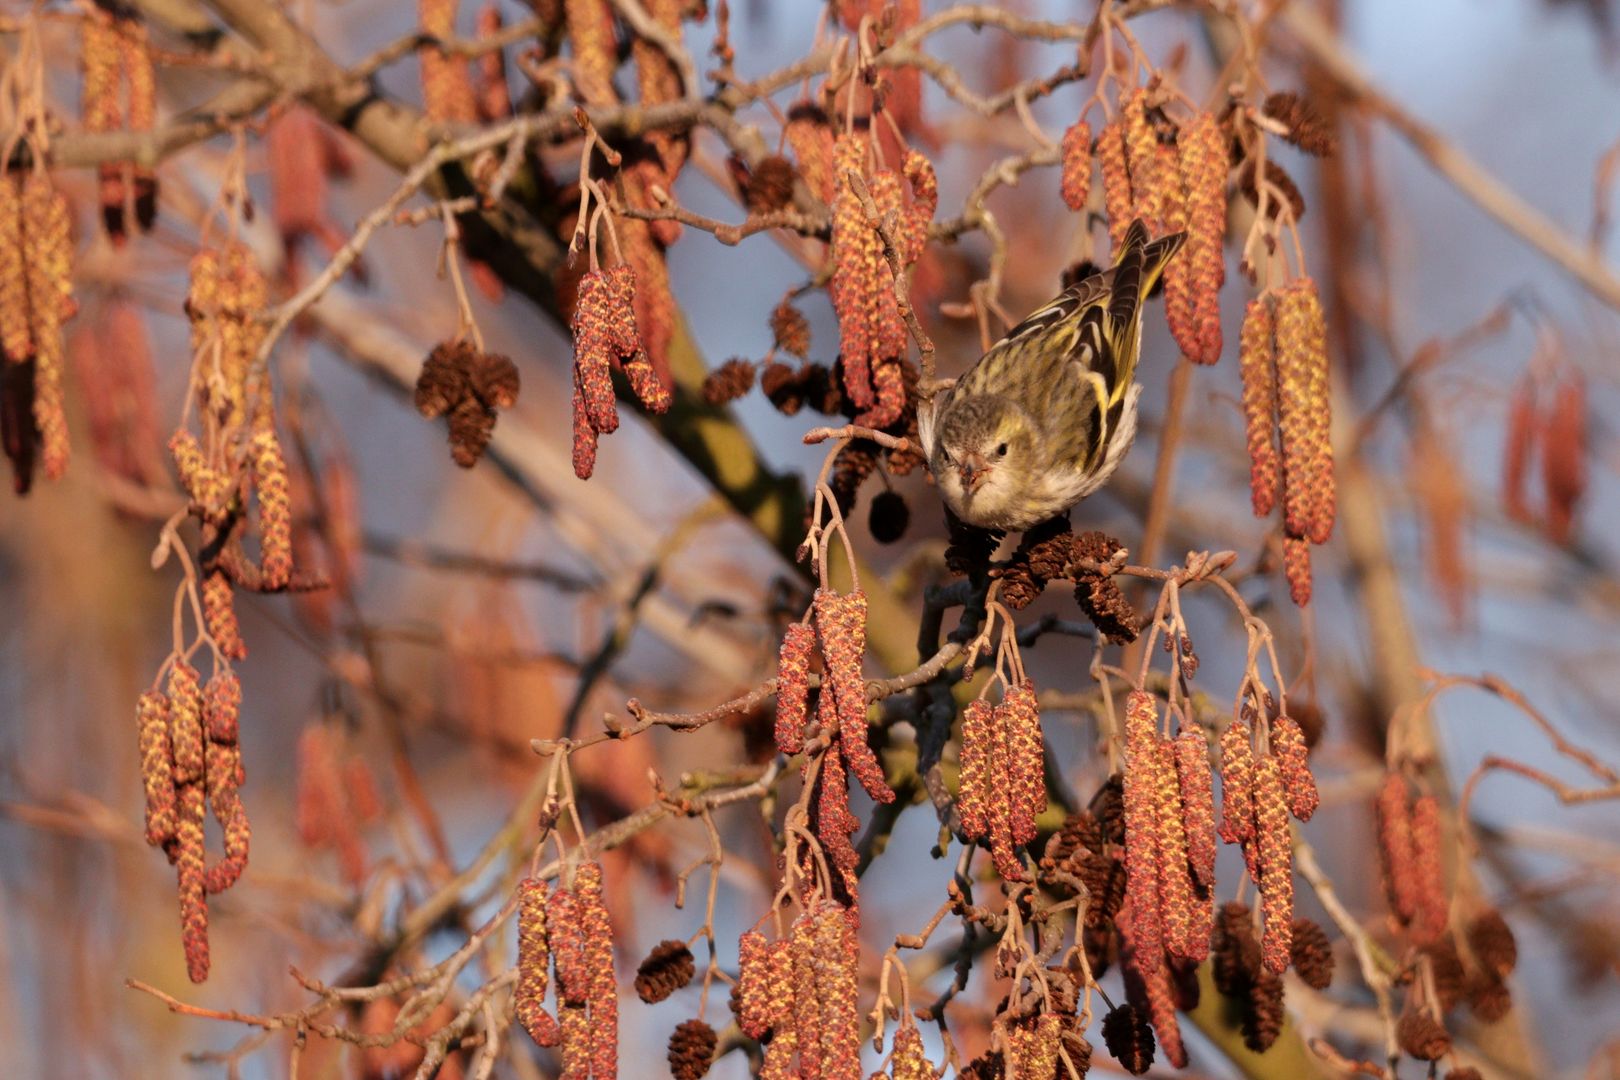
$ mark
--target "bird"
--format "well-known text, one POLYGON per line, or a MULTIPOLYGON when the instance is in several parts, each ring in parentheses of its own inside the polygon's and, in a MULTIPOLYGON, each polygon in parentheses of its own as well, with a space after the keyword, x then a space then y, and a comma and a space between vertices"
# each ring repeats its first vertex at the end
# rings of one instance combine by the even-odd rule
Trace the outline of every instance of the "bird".
POLYGON ((1133 378, 1140 348, 1142 303, 1186 239, 1183 232, 1151 239, 1140 218, 1128 227, 1112 267, 1075 283, 1013 328, 965 373, 918 404, 918 435, 930 470, 950 512, 968 525, 1003 531, 1022 531, 1064 513, 1103 485, 1117 469, 1134 439, 1141 386, 1133 378))

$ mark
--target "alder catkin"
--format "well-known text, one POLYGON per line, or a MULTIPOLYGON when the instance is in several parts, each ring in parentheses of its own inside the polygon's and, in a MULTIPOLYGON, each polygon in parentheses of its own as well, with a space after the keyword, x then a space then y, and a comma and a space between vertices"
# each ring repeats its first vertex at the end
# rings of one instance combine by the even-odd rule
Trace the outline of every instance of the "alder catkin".
POLYGON ((584 963, 589 980, 588 995, 589 1020, 591 1032, 591 1071, 593 1076, 613 1077, 617 1075, 618 1041, 618 1006, 611 924, 604 901, 601 863, 588 861, 581 864, 576 872, 574 886, 578 899, 579 922, 583 941, 584 963))
POLYGON ((138 744, 140 753, 145 803, 145 839, 150 846, 161 846, 175 837, 177 828, 175 783, 170 731, 169 701, 162 693, 147 690, 141 694, 137 703, 138 744))
POLYGON ((780 649, 777 682, 777 707, 775 729, 775 743, 784 755, 791 756, 802 751, 804 743, 804 729, 808 719, 809 667, 815 643, 815 628, 808 623, 793 623, 786 629, 780 649))
POLYGON ((1259 758, 1255 767, 1255 794, 1257 861, 1264 919, 1261 940, 1262 962, 1267 970, 1278 975, 1287 969, 1291 952, 1293 912, 1292 838, 1281 772, 1276 758, 1269 754, 1259 758))
POLYGON ((1065 130, 1061 144, 1061 167, 1060 194, 1065 204, 1074 212, 1083 210, 1089 198, 1092 136, 1089 123, 1078 121, 1065 130))
POLYGON ((562 1037, 556 1021, 545 1009, 543 1003, 547 988, 550 960, 547 941, 546 917, 548 886, 544 880, 526 876, 519 884, 518 933, 518 980, 514 995, 515 1016, 538 1046, 555 1047, 562 1037))
POLYGON ((1309 765, 1309 753, 1304 734, 1298 723, 1288 715, 1280 715, 1271 721, 1271 748, 1277 758, 1290 813, 1301 822, 1309 821, 1320 803, 1317 786, 1309 765))
POLYGON ((994 737, 994 711, 991 703, 983 699, 975 699, 966 706, 962 713, 959 758, 959 792, 956 806, 963 838, 971 842, 985 837, 988 831, 988 816, 991 750, 994 737))
POLYGON ((1413 938, 1420 945, 1434 944, 1446 934, 1449 919, 1449 896, 1447 892, 1439 804, 1435 796, 1424 794, 1412 802, 1410 823, 1415 893, 1415 909, 1412 925, 1413 938))
POLYGON ((1275 350, 1272 307, 1269 296, 1262 295, 1249 301, 1241 328, 1239 342, 1239 362, 1247 445, 1251 468, 1251 499, 1255 517, 1266 517, 1274 506, 1281 476, 1277 445, 1275 350))
POLYGON ((1376 828, 1385 889, 1392 910, 1400 922, 1409 923, 1417 913, 1419 883, 1417 873, 1417 857, 1413 842, 1412 807, 1407 781, 1400 772, 1388 771, 1376 798, 1376 828))
POLYGON ((1159 849, 1157 810, 1156 759, 1158 738, 1158 708, 1154 696, 1142 690, 1132 690, 1126 699, 1125 740, 1126 761, 1124 791, 1126 835, 1127 902, 1131 907, 1137 954, 1142 970, 1155 970, 1162 962, 1164 935, 1163 915, 1160 908, 1161 874, 1165 872, 1159 849))
POLYGON ((287 465, 273 427, 265 426, 255 431, 250 445, 253 479, 259 499, 261 575, 264 587, 273 591, 284 588, 290 583, 292 568, 292 516, 287 465))

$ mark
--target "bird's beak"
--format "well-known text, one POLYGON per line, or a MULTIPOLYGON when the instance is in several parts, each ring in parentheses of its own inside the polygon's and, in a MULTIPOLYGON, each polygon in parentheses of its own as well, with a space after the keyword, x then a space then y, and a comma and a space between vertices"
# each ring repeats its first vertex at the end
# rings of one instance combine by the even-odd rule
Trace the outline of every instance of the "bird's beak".
POLYGON ((979 457, 975 456, 960 463, 958 467, 964 489, 969 492, 974 491, 984 480, 989 470, 988 464, 979 457))

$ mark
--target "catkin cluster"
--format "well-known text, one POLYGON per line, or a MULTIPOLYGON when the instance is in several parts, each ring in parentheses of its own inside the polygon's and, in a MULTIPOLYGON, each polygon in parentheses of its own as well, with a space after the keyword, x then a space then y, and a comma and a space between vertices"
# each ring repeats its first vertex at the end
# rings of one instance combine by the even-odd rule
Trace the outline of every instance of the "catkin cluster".
POLYGON ((778 750, 789 756, 803 752, 810 727, 811 668, 819 655, 822 670, 815 695, 816 715, 814 728, 829 737, 817 771, 810 825, 832 866, 839 874, 843 898, 854 912, 858 905, 858 855, 850 839, 860 825, 849 805, 848 772, 852 772, 867 794, 879 803, 893 802, 895 795, 886 782, 883 767, 869 742, 867 688, 862 669, 865 647, 867 605, 865 595, 858 590, 846 595, 825 588, 816 590, 811 611, 812 623, 793 623, 785 633, 779 654, 775 732, 778 750))
MULTIPOLYGON (((901 175, 889 169, 872 169, 870 142, 865 133, 853 132, 838 136, 832 144, 830 197, 832 216, 830 298, 839 322, 843 385, 860 424, 882 429, 900 420, 908 399, 900 362, 907 350, 907 332, 896 297, 894 276, 885 253, 883 228, 887 228, 902 268, 911 266, 921 257, 937 202, 937 182, 930 162, 918 152, 908 153, 902 171, 910 191, 909 203, 902 188, 901 175), (879 219, 871 221, 858 192, 857 184, 866 184, 879 219)), ((810 172, 801 159, 801 169, 809 182, 810 172)))
POLYGON ((573 319, 575 350, 573 416, 573 459, 576 476, 586 480, 594 470, 598 436, 616 431, 619 422, 610 372, 615 363, 621 364, 635 394, 649 412, 663 413, 673 401, 668 384, 657 375, 639 334, 635 304, 638 276, 627 264, 621 264, 608 271, 592 270, 581 279, 573 319))
POLYGON ((544 882, 529 877, 520 883, 518 980, 514 1004, 519 1021, 541 1047, 561 1047, 564 1077, 570 1080, 610 1080, 618 1075, 618 1005, 610 920, 604 903, 602 869, 596 861, 585 861, 577 867, 572 885, 547 892, 544 882), (548 982, 548 962, 555 977, 557 1016, 555 1020, 542 1005, 548 982))
POLYGON ((770 1036, 760 1077, 766 1080, 786 1080, 790 1077, 817 1076, 827 1080, 861 1080, 858 993, 859 946, 849 911, 834 901, 824 899, 794 919, 789 937, 770 944, 755 930, 744 935, 740 943, 740 966, 737 996, 739 1024, 745 1034, 758 1040, 770 1036))
POLYGON ((1314 280, 1304 276, 1252 300, 1248 306, 1240 336, 1240 368, 1251 471, 1251 497, 1256 516, 1269 515, 1281 492, 1284 511, 1284 561, 1292 599, 1302 607, 1310 601, 1312 585, 1309 545, 1326 543, 1332 532, 1336 503, 1333 454, 1330 438, 1331 406, 1325 324, 1314 280))
MULTIPOLYGON (((95 6, 81 22, 82 108, 84 126, 89 132, 150 131, 155 123, 156 103, 155 75, 145 25, 125 10, 116 14, 95 6)), ((132 205, 137 226, 144 232, 154 224, 157 206, 157 180, 151 165, 118 160, 99 165, 99 196, 104 228, 116 246, 127 240, 127 215, 132 205)))
POLYGON ((1290 815, 1301 821, 1309 820, 1319 803, 1316 785, 1309 766, 1306 741, 1296 721, 1285 715, 1275 716, 1267 726, 1269 752, 1257 755, 1254 744, 1258 722, 1252 710, 1247 709, 1220 734, 1222 809, 1219 833, 1223 841, 1240 845, 1250 875, 1260 891, 1264 921, 1261 943, 1263 968, 1279 976, 1289 967, 1293 924, 1293 875, 1290 815))
POLYGON ((1573 537, 1576 513, 1588 487, 1590 441, 1585 381, 1578 371, 1562 370, 1548 392, 1543 393, 1532 374, 1519 380, 1510 402, 1503 474, 1503 498, 1508 515, 1518 522, 1537 523, 1554 543, 1566 546, 1573 537), (1531 461, 1539 452, 1543 505, 1539 512, 1531 504, 1526 490, 1531 461))
POLYGON ((1207 747, 1201 731, 1187 728, 1175 741, 1160 734, 1157 702, 1151 694, 1137 689, 1127 698, 1125 724, 1126 765, 1124 780, 1126 903, 1130 911, 1131 941, 1136 968, 1146 976, 1154 975, 1168 957, 1198 962, 1207 957, 1213 916, 1214 846, 1205 840, 1213 825, 1213 794, 1207 747))
POLYGON ((1006 881, 1023 881, 1029 877, 1018 857, 1017 849, 1032 842, 1037 834, 1037 819, 1047 806, 1044 766, 1044 744, 1034 686, 1027 680, 1008 686, 996 705, 980 697, 963 710, 961 725, 958 810, 962 837, 969 842, 988 838, 996 869, 1006 881))
POLYGON ((505 355, 484 352, 467 340, 451 340, 437 344, 425 360, 415 387, 415 405, 424 417, 446 416, 452 459, 461 467, 470 468, 480 459, 491 438, 497 419, 497 409, 509 409, 516 403, 521 381, 515 364, 505 355))
POLYGON ((70 454, 63 390, 65 349, 61 325, 77 311, 73 295, 73 255, 71 207, 45 171, 34 169, 22 175, 7 171, 0 179, 0 348, 4 353, 6 398, 16 394, 21 400, 7 400, 5 449, 12 462, 16 489, 20 495, 30 488, 36 456, 47 479, 57 479, 65 472, 70 454))
POLYGON ((360 829, 382 817, 383 807, 372 772, 364 757, 349 752, 344 734, 329 723, 310 724, 299 737, 296 754, 295 821, 301 842, 312 851, 333 850, 344 879, 356 887, 365 881, 367 870, 367 853, 360 829))
POLYGON ((137 731, 145 800, 145 837, 149 845, 162 847, 177 872, 182 939, 189 977, 197 984, 207 979, 209 962, 207 894, 223 892, 237 881, 247 865, 251 829, 239 793, 245 778, 238 741, 241 694, 237 677, 228 670, 216 672, 204 688, 197 671, 181 658, 170 664, 164 689, 144 692, 137 702, 137 731), (209 865, 204 836, 206 818, 210 810, 223 836, 223 856, 209 865))

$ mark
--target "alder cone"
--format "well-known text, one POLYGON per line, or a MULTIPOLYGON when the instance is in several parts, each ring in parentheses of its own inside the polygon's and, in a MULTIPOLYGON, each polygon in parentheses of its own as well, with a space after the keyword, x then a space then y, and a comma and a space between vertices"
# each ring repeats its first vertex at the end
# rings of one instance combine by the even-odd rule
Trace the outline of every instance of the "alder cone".
POLYGON ((708 1073, 717 1043, 717 1036, 713 1029, 702 1020, 694 1019, 682 1022, 674 1031, 669 1041, 667 1058, 671 1073, 675 1080, 698 1080, 708 1073))
POLYGON ((1134 1075, 1144 1075, 1153 1064, 1155 1047, 1152 1029, 1144 1013, 1133 1005, 1122 1004, 1109 1011, 1104 1018, 1102 1027, 1104 1041, 1109 1051, 1127 1071, 1134 1075))
POLYGON ((639 998, 648 1003, 661 1002, 690 983, 695 973, 695 965, 691 951, 683 941, 665 940, 658 943, 640 965, 634 984, 639 998))

